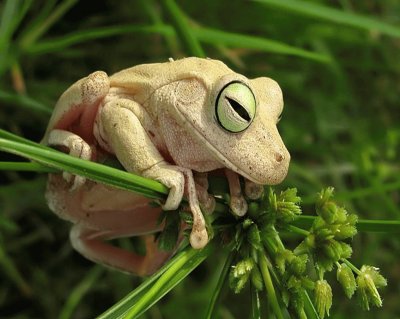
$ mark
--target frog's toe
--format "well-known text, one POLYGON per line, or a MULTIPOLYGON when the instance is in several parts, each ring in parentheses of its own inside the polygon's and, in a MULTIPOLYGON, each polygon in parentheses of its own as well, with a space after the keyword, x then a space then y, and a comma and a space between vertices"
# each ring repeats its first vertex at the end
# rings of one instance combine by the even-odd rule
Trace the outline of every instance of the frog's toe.
POLYGON ((72 185, 70 189, 70 191, 73 191, 78 189, 85 184, 86 180, 86 178, 82 176, 78 176, 76 174, 72 185))
POLYGON ((245 182, 245 193, 247 197, 253 200, 255 200, 261 197, 263 193, 263 185, 257 184, 251 181, 247 180, 245 182))
POLYGON ((190 235, 190 242, 191 246, 195 249, 200 249, 205 247, 208 242, 208 234, 205 228, 197 229, 194 226, 190 235))
POLYGON ((85 184, 86 180, 86 178, 82 176, 74 175, 68 172, 63 171, 65 172, 62 173, 63 179, 68 183, 73 185, 68 189, 71 191, 73 191, 78 189, 83 185, 85 184))
POLYGON ((162 209, 167 211, 170 210, 175 210, 179 207, 180 203, 182 200, 184 189, 183 183, 179 183, 176 185, 166 185, 171 187, 170 188, 168 196, 165 202, 162 206, 162 209))
POLYGON ((230 203, 230 205, 229 205, 234 215, 239 216, 243 216, 246 214, 248 207, 247 203, 243 196, 239 195, 241 196, 231 196, 230 203))

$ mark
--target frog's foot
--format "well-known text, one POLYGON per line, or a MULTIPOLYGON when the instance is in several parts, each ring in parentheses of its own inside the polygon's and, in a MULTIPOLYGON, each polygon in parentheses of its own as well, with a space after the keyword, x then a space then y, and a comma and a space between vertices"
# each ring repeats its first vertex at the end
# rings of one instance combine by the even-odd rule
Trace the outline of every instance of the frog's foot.
MULTIPOLYGON (((92 151, 90 146, 79 136, 71 132, 63 130, 55 129, 50 132, 48 139, 48 144, 51 146, 58 146, 65 147, 69 151, 69 155, 86 160, 90 160, 92 155, 92 151)), ((67 182, 72 183, 70 190, 72 191, 77 189, 85 183, 86 179, 85 177, 75 175, 75 176, 68 172, 63 172, 63 177, 67 182)))
POLYGON ((200 205, 203 211, 208 214, 211 214, 215 209, 216 202, 214 196, 210 195, 207 190, 208 190, 208 180, 207 173, 202 173, 194 172, 194 177, 196 188, 198 199, 200 203, 200 205))
POLYGON ((243 195, 242 194, 240 183, 239 176, 238 174, 228 169, 224 170, 228 181, 230 192, 230 201, 229 205, 233 213, 238 216, 243 216, 246 214, 248 207, 247 203, 243 195))
POLYGON ((199 201, 197 196, 196 187, 193 176, 192 170, 162 163, 159 163, 141 173, 145 177, 156 179, 168 187, 170 190, 168 197, 164 205, 162 206, 164 210, 173 210, 177 209, 183 197, 184 190, 186 189, 190 209, 193 216, 193 224, 190 239, 191 246, 196 249, 203 248, 208 242, 208 236, 204 218, 199 205, 199 201))
POLYGON ((253 200, 259 199, 262 196, 264 188, 263 185, 257 184, 247 179, 245 179, 245 193, 247 197, 253 200))
POLYGON ((78 223, 73 226, 70 233, 70 239, 73 247, 80 253, 87 258, 91 260, 126 272, 133 273, 140 276, 150 275, 160 268, 171 255, 174 252, 165 252, 159 250, 153 235, 147 235, 143 237, 146 248, 146 255, 142 256, 126 250, 114 246, 106 242, 106 240, 127 236, 124 234, 119 234, 111 231, 103 230, 94 230, 78 223))

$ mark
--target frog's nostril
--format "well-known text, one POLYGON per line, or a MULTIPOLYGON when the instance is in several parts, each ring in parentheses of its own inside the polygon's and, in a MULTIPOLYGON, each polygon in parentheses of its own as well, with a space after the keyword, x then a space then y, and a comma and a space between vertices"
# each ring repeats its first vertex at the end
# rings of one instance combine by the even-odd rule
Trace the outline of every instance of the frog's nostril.
POLYGON ((285 158, 283 154, 277 152, 276 154, 275 152, 275 160, 279 163, 281 163, 285 158))

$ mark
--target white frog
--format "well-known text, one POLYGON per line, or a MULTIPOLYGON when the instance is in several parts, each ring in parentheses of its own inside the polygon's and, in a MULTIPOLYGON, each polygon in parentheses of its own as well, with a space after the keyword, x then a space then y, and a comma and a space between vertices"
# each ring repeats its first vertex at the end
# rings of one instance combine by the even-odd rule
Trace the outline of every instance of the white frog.
MULTIPOLYGON (((290 156, 276 128, 283 108, 282 92, 278 84, 270 78, 262 77, 251 80, 233 71, 220 61, 193 57, 164 63, 144 64, 123 70, 109 77, 104 71, 95 72, 75 83, 63 93, 56 105, 42 142, 51 146, 62 148, 73 156, 92 161, 103 162, 111 157, 116 157, 126 171, 159 181, 169 188, 169 194, 162 206, 163 210, 176 210, 186 195, 193 218, 193 225, 189 242, 195 250, 203 248, 209 240, 203 214, 213 212, 215 199, 207 193, 207 173, 219 169, 224 169, 230 188, 230 208, 235 215, 242 216, 247 212, 247 204, 240 186, 239 174, 245 179, 245 194, 254 200, 262 194, 262 185, 280 183, 287 174, 290 156)), ((73 247, 88 259, 139 275, 151 274, 159 268, 172 254, 158 250, 153 234, 163 228, 157 222, 162 209, 149 204, 150 200, 134 193, 107 186, 64 172, 64 174, 50 174, 46 194, 49 207, 59 216, 74 223, 70 235, 73 247), (143 236, 146 246, 146 252, 144 256, 112 245, 105 240, 129 236, 143 236)))

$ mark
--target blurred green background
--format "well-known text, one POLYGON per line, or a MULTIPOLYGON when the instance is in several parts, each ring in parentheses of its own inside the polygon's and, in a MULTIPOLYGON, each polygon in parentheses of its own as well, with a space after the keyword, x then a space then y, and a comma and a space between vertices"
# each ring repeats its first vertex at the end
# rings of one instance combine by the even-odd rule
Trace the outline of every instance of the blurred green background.
MULTIPOLYGON (((305 203, 306 214, 315 195, 322 187, 335 186, 338 200, 361 218, 400 220, 400 161, 400 2, 395 0, 342 1, 176 1, 183 15, 173 16, 168 9, 169 1, 28 1, 0 1, 0 127, 35 141, 40 140, 56 100, 67 87, 78 79, 96 70, 103 70, 110 74, 134 65, 200 54, 223 61, 236 71, 250 77, 269 76, 280 84, 284 94, 285 108, 279 130, 292 156, 289 174, 283 186, 297 187, 305 203)), ((68 240, 69 224, 59 219, 48 210, 43 197, 46 176, 34 173, 2 172, 0 194, 0 318, 93 318, 112 305, 140 283, 140 279, 96 266, 73 251, 68 240)), ((350 301, 344 297, 338 285, 333 285, 334 297, 331 318, 400 318, 400 239, 398 235, 382 233, 360 233, 353 240, 353 264, 371 264, 379 267, 388 280, 388 287, 382 290, 383 308, 363 312, 354 299, 350 301)), ((216 256, 204 264, 151 310, 144 318, 200 318, 219 273, 223 260, 216 256)), ((219 308, 221 318, 248 318, 250 306, 246 291, 236 296, 227 290, 219 308)), ((1 152, 1 160, 21 160, 1 152)))

